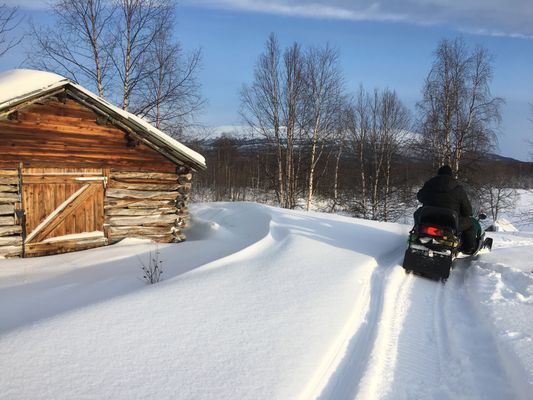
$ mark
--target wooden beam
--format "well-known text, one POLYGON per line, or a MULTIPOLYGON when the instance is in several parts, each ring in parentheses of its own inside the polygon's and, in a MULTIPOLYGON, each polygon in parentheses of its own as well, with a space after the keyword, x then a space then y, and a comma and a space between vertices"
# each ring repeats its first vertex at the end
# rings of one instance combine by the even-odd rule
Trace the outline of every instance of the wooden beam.
POLYGON ((35 103, 40 102, 49 98, 58 95, 66 90, 62 87, 60 89, 52 91, 47 94, 40 93, 35 97, 31 99, 23 101, 15 105, 14 105, 3 111, 0 111, 0 118, 8 115, 21 109, 29 106, 35 103))
POLYGON ((148 226, 155 227, 159 226, 166 227, 173 225, 177 221, 177 216, 171 214, 169 215, 154 215, 132 216, 116 216, 110 217, 107 221, 108 224, 112 226, 135 226, 144 227, 148 226))
POLYGON ((64 253, 89 249, 106 245, 108 243, 106 238, 102 236, 101 238, 85 239, 60 240, 56 241, 34 243, 26 244, 25 253, 27 257, 41 256, 44 255, 64 253))
POLYGON ((0 173, 0 184, 10 184, 8 185, 14 184, 18 184, 18 176, 2 176, 0 173))
POLYGON ((111 188, 106 191, 106 198, 131 199, 141 199, 164 200, 174 200, 177 196, 176 192, 147 191, 134 190, 120 189, 113 189, 111 188))
POLYGON ((22 245, 22 237, 18 236, 6 236, 4 237, 0 237, 0 246, 18 246, 22 245))
POLYGON ((0 192, 0 204, 13 203, 15 203, 19 201, 19 198, 17 193, 8 193, 0 192))
POLYGON ((15 225, 15 220, 14 216, 0 216, 0 226, 10 226, 15 225))
POLYGON ((76 171, 74 172, 23 172, 23 177, 37 177, 41 178, 52 177, 102 177, 102 171, 86 172, 82 172, 76 171))
POLYGON ((135 216, 158 215, 165 215, 176 214, 177 212, 176 207, 163 208, 159 208, 156 207, 152 208, 112 208, 105 211, 106 216, 135 216))
POLYGON ((114 180, 109 180, 109 188, 121 189, 136 190, 161 191, 175 191, 182 186, 178 183, 139 183, 121 182, 114 180))
POLYGON ((4 185, 0 184, 0 192, 18 192, 18 187, 15 185, 4 185))
POLYGON ((0 170, 0 176, 18 176, 18 171, 15 169, 4 169, 0 170))
POLYGON ((166 180, 170 181, 177 182, 178 176, 173 173, 150 172, 140 171, 116 171, 112 170, 110 173, 110 177, 113 179, 131 179, 129 178, 138 179, 151 179, 166 180))
POLYGON ((22 246, 4 246, 0 247, 0 257, 7 257, 5 258, 12 257, 17 257, 21 255, 22 253, 22 246))
POLYGON ((23 175, 24 184, 78 184, 86 182, 87 183, 93 181, 95 182, 100 181, 104 181, 105 177, 95 175, 83 176, 83 173, 78 175, 71 175, 73 176, 65 175, 37 176, 33 176, 23 175))
POLYGON ((108 226, 109 234, 114 235, 135 236, 140 237, 138 236, 161 235, 168 235, 172 233, 172 226, 158 227, 141 227, 133 225, 131 226, 108 226))
POLYGON ((0 215, 13 215, 14 213, 15 208, 13 204, 0 204, 0 215))
POLYGON ((104 210, 122 208, 146 208, 148 209, 164 207, 165 209, 170 207, 175 208, 176 203, 175 200, 161 200, 139 199, 110 199, 106 198, 104 201, 104 210))
POLYGON ((0 237, 4 236, 8 236, 17 234, 17 235, 22 233, 22 227, 18 225, 15 225, 11 226, 0 226, 0 237))

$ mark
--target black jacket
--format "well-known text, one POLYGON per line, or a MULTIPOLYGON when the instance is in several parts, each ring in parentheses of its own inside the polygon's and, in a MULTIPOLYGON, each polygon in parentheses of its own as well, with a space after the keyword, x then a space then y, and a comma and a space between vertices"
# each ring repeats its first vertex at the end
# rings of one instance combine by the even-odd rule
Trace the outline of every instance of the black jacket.
POLYGON ((472 206, 463 187, 452 177, 448 175, 437 175, 426 182, 420 190, 417 195, 418 200, 425 206, 430 206, 448 208, 457 211, 460 218, 460 229, 464 230, 471 227, 471 222, 469 217, 472 215, 472 206))

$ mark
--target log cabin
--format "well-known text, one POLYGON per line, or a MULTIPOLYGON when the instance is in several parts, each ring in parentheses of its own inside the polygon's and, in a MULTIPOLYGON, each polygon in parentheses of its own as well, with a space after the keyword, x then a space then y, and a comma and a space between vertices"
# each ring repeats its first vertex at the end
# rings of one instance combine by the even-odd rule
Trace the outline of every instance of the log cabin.
POLYGON ((86 249, 115 243, 127 237, 142 238, 164 243, 179 242, 185 239, 183 232, 189 217, 187 202, 191 185, 192 172, 206 169, 204 157, 154 127, 142 119, 113 105, 70 80, 49 72, 26 70, 10 70, 0 74, 0 257, 29 257, 55 254, 86 249))

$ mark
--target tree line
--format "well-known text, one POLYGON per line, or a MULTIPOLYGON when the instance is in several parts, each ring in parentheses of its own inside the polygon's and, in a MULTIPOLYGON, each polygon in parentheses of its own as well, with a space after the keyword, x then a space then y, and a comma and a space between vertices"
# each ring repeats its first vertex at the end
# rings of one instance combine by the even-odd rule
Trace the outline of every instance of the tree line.
MULTIPOLYGON (((252 200, 267 201, 282 207, 310 209, 319 206, 331 211, 342 209, 361 217, 382 220, 396 220, 414 202, 413 190, 440 165, 449 164, 456 175, 467 182, 477 198, 482 198, 496 213, 514 198, 508 183, 531 187, 531 170, 527 164, 517 169, 508 163, 495 163, 485 158, 495 147, 504 100, 492 94, 493 58, 482 46, 470 47, 460 38, 443 40, 438 43, 414 113, 410 111, 392 88, 349 88, 342 71, 338 51, 330 45, 306 47, 296 42, 283 48, 274 33, 269 36, 255 66, 253 80, 242 86, 240 114, 249 131, 245 138, 223 137, 213 141, 203 141, 183 135, 204 105, 197 76, 201 61, 201 51, 197 49, 187 53, 173 35, 176 5, 173 0, 57 0, 52 4, 53 22, 49 25, 31 24, 27 35, 31 45, 27 55, 27 65, 56 72, 91 88, 101 96, 146 119, 166 132, 185 141, 207 156, 208 171, 196 178, 197 193, 210 200, 252 200), (498 170, 491 174, 480 173, 480 165, 498 170)), ((21 42, 13 32, 20 20, 16 8, 0 5, 0 57, 21 42)))
MULTIPOLYGON (((58 73, 95 91, 100 97, 108 99, 122 108, 150 121, 157 127, 173 135, 179 135, 184 128, 190 126, 205 102, 200 93, 200 85, 197 76, 201 63, 201 49, 185 52, 180 42, 174 39, 173 34, 176 21, 176 3, 172 0, 56 0, 51 3, 52 24, 30 23, 26 36, 30 44, 25 63, 29 67, 58 73)), ((16 8, 0 5, 0 56, 20 42, 22 38, 14 39, 13 31, 19 20, 16 8)))
POLYGON ((270 202, 282 207, 311 209, 315 200, 320 208, 334 211, 339 208, 359 217, 380 220, 396 220, 405 215, 405 209, 416 205, 414 191, 442 165, 449 164, 457 176, 468 183, 477 209, 488 209, 495 219, 502 209, 510 209, 516 201, 516 191, 509 187, 532 187, 531 164, 499 161, 489 158, 495 148, 504 99, 491 94, 492 56, 482 47, 469 48, 461 38, 441 40, 437 47, 414 114, 410 112, 394 90, 388 88, 368 90, 362 86, 350 93, 341 70, 338 52, 330 46, 304 48, 299 42, 283 48, 273 33, 266 41, 264 51, 257 59, 252 82, 244 85, 241 91, 241 115, 251 135, 245 137, 224 136, 213 141, 195 144, 208 158, 208 172, 196 182, 204 197, 219 200, 250 200, 270 198, 270 202))

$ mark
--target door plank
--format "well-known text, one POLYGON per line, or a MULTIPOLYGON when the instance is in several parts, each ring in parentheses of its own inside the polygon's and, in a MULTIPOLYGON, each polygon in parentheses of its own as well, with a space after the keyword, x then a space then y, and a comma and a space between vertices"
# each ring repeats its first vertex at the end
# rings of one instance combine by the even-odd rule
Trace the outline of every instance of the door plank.
MULTIPOLYGON (((64 221, 74 215, 75 211, 86 204, 86 201, 92 197, 99 189, 102 185, 94 184, 89 184, 85 190, 76 197, 58 213, 54 219, 49 222, 37 236, 33 238, 34 242, 42 240, 49 236, 49 234, 57 228, 64 221)), ((68 226, 64 227, 66 234, 76 233, 75 226, 68 226)))
POLYGON ((99 185, 93 185, 87 184, 78 190, 66 200, 62 203, 49 215, 29 234, 26 240, 26 244, 34 241, 38 241, 46 236, 50 232, 79 206, 91 195, 94 193, 98 186, 99 185))

